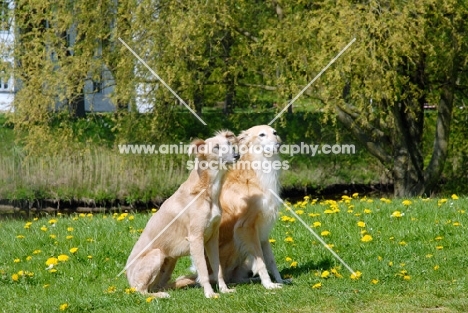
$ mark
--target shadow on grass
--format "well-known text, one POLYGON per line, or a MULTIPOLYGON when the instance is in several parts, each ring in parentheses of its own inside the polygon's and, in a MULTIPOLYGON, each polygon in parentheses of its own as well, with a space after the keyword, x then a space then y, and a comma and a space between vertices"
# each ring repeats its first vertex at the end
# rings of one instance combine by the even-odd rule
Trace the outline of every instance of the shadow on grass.
POLYGON ((296 267, 286 268, 280 271, 281 276, 284 277, 290 277, 288 276, 297 277, 308 273, 311 271, 318 270, 327 269, 331 268, 334 264, 333 259, 329 258, 324 258, 316 262, 314 261, 310 261, 304 264, 302 264, 296 267))

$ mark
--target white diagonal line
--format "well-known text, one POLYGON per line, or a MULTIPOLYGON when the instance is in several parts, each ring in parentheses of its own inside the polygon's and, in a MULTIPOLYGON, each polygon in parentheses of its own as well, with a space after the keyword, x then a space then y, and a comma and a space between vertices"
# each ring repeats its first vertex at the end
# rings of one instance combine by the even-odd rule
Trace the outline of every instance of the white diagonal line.
POLYGON ((288 108, 290 106, 312 85, 336 60, 356 41, 356 38, 354 38, 328 63, 328 65, 323 68, 302 90, 284 107, 280 113, 278 113, 274 119, 267 124, 270 125, 284 113, 288 108))
POLYGON ((141 58, 139 56, 135 51, 128 46, 128 44, 119 37, 119 41, 140 61, 160 82, 177 98, 180 102, 184 104, 187 109, 201 122, 206 126, 207 125, 201 117, 197 115, 195 111, 193 111, 187 103, 180 97, 178 95, 154 70, 148 66, 146 62, 141 58))
POLYGON ((270 192, 292 213, 319 241, 322 245, 332 253, 352 274, 357 276, 357 275, 352 268, 348 265, 338 256, 336 252, 331 249, 321 237, 317 234, 299 217, 297 213, 293 210, 271 189, 269 189, 270 192))
POLYGON ((136 259, 137 259, 149 248, 151 244, 163 234, 180 216, 191 206, 206 189, 204 189, 199 192, 196 197, 189 202, 184 209, 175 216, 171 222, 167 225, 142 249, 138 255, 133 258, 117 276, 118 277, 128 269, 128 267, 132 265, 136 259))

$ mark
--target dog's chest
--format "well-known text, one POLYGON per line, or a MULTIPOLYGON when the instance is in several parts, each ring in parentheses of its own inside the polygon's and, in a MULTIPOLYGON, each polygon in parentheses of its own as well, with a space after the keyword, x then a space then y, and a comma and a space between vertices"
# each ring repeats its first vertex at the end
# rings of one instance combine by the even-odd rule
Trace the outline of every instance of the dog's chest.
POLYGON ((259 231, 261 241, 264 241, 268 239, 271 230, 278 217, 279 211, 279 203, 275 196, 270 193, 265 193, 262 203, 262 210, 261 215, 262 223, 259 223, 260 226, 259 231))

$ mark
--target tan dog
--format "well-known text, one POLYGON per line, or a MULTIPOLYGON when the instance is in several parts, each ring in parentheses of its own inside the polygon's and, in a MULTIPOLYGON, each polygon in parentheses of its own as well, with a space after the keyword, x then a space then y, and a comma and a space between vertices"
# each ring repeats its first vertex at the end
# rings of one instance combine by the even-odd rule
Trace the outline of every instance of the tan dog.
POLYGON ((277 152, 281 141, 276 132, 272 127, 265 125, 253 127, 244 131, 238 136, 241 158, 227 174, 220 195, 220 202, 223 213, 220 228, 219 245, 220 261, 226 283, 240 283, 248 281, 249 271, 259 275, 262 284, 266 289, 281 288, 283 281, 278 270, 269 240, 269 234, 278 216, 280 203, 270 189, 278 195, 280 191, 279 176, 279 170, 282 166, 277 152), (268 273, 269 271, 277 283, 272 282, 268 273))
MULTIPOLYGON (((241 158, 228 172, 221 190, 220 202, 223 212, 220 226, 219 249, 221 267, 225 281, 229 283, 243 283, 251 281, 250 274, 259 274, 262 285, 267 289, 280 288, 282 283, 289 282, 282 279, 276 265, 269 239, 269 234, 278 216, 280 203, 270 189, 279 195, 279 168, 283 167, 277 152, 281 141, 272 127, 265 125, 253 127, 243 132, 238 136, 241 158), (272 275, 277 283, 272 283, 268 271, 272 275)), ((189 277, 185 276, 178 279, 176 283, 177 287, 181 287, 195 284, 195 276, 189 277)))
POLYGON ((219 225, 221 218, 221 211, 219 207, 219 192, 227 170, 224 165, 234 163, 240 156, 232 149, 237 140, 231 131, 220 131, 215 137, 205 140, 196 140, 192 143, 191 148, 197 148, 196 156, 199 165, 192 170, 189 177, 170 198, 165 201, 157 213, 152 216, 135 245, 127 261, 126 272, 130 285, 140 292, 158 297, 170 297, 166 292, 160 291, 169 288, 168 282, 179 257, 191 255, 199 275, 199 282, 204 289, 205 296, 209 298, 218 296, 210 284, 204 250, 213 270, 213 276, 217 278, 220 291, 224 293, 234 291, 228 288, 219 269, 219 252, 218 247, 219 225))

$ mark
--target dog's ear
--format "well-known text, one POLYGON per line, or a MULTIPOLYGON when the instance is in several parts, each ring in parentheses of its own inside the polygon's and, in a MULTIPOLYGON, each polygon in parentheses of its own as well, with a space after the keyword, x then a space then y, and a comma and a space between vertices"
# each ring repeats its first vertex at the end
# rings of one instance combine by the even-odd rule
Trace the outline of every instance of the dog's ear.
POLYGON ((224 132, 225 137, 231 144, 236 145, 237 145, 238 141, 238 139, 233 132, 227 130, 225 131, 224 132))
POLYGON ((243 131, 237 136, 237 141, 238 139, 239 144, 245 144, 249 141, 248 139, 250 136, 250 134, 246 131, 245 130, 243 131))
POLYGON ((204 152, 205 141, 201 139, 196 139, 191 142, 188 153, 190 157, 191 156, 194 155, 203 154, 204 152))

